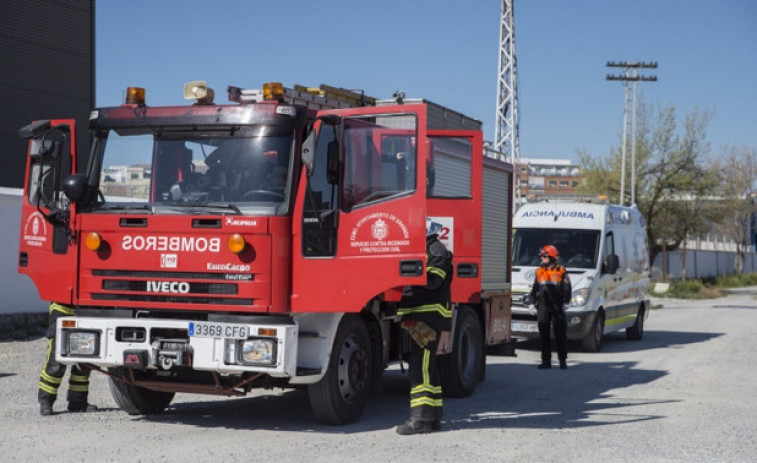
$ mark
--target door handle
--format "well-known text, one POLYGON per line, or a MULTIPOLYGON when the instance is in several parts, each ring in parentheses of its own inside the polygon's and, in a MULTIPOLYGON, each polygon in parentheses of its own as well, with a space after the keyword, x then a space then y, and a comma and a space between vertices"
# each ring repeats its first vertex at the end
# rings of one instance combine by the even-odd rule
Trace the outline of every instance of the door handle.
POLYGON ((457 265, 457 278, 474 278, 478 277, 479 269, 477 263, 461 263, 457 265))
POLYGON ((423 273, 423 262, 420 260, 401 260, 400 263, 400 276, 404 276, 408 277, 413 276, 421 276, 423 273))

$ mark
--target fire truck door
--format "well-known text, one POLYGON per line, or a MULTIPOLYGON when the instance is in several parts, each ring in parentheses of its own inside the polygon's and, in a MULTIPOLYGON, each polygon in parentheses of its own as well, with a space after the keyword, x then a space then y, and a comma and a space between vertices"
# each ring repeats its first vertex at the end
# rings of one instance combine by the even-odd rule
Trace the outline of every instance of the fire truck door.
POLYGON ((41 299, 63 303, 72 303, 73 287, 77 269, 77 254, 74 242, 74 219, 69 202, 62 192, 63 180, 75 170, 75 120, 45 120, 35 122, 22 128, 19 132, 20 136, 29 140, 26 176, 21 210, 20 237, 18 271, 30 275, 37 288, 41 299))
POLYGON ((415 123, 408 129, 402 129, 401 115, 369 118, 345 118, 331 124, 321 123, 317 139, 306 140, 303 150, 312 149, 312 157, 303 169, 294 215, 293 284, 292 306, 294 311, 316 311, 349 312, 359 311, 372 298, 394 288, 425 283, 425 189, 416 187, 425 183, 425 172, 417 169, 419 154, 416 148, 417 133, 415 123))

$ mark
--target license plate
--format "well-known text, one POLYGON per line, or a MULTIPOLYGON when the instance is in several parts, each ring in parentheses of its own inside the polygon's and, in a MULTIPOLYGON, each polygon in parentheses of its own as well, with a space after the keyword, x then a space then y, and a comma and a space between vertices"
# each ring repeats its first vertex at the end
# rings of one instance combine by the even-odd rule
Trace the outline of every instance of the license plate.
POLYGON ((537 332, 538 328, 536 323, 514 322, 512 322, 511 327, 513 332, 537 332))
POLYGON ((220 323, 206 322, 189 322, 189 336, 194 337, 209 337, 220 338, 245 339, 249 336, 249 328, 245 325, 220 323))

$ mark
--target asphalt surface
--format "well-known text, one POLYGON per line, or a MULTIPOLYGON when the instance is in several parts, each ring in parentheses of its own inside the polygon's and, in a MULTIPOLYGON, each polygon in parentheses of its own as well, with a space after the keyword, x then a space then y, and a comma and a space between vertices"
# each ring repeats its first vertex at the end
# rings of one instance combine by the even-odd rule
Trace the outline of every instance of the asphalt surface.
POLYGON ((382 396, 375 398, 357 424, 339 427, 319 425, 310 409, 305 390, 274 390, 239 398, 179 394, 165 414, 150 416, 130 416, 118 409, 110 396, 105 376, 94 374, 89 399, 102 409, 86 414, 65 412, 64 392, 52 417, 39 417, 36 399, 37 382, 46 345, 44 337, 0 343, 0 458, 6 462, 45 461, 67 462, 284 461, 334 462, 349 461, 609 461, 674 462, 685 461, 747 462, 757 460, 757 288, 747 288, 727 297, 708 301, 655 300, 642 341, 628 341, 622 332, 605 336, 602 353, 582 353, 579 345, 571 345, 568 370, 537 370, 538 344, 532 341, 518 345, 517 357, 489 356, 486 380, 469 399, 445 399, 445 415, 442 432, 418 436, 397 436, 393 428, 407 417, 408 391, 407 375, 395 367, 386 373, 382 396))

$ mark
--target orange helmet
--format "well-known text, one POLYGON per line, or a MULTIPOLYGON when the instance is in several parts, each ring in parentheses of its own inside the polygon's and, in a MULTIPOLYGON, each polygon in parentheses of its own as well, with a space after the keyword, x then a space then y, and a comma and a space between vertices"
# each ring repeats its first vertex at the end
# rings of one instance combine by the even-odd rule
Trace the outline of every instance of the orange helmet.
POLYGON ((552 259, 557 259, 558 257, 558 252, 557 248, 551 245, 546 245, 540 249, 540 255, 542 254, 546 254, 552 259))

